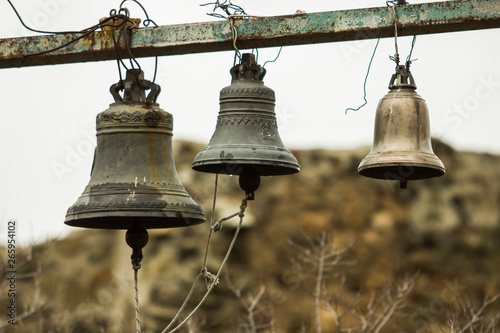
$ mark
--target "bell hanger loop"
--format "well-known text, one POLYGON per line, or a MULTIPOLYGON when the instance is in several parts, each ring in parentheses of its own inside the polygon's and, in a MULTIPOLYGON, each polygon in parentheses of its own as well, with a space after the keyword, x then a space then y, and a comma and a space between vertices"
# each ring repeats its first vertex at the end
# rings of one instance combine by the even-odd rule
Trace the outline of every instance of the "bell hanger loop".
POLYGON ((396 69, 396 73, 392 75, 389 86, 389 89, 395 89, 406 88, 416 90, 417 88, 415 81, 409 69, 403 65, 399 65, 396 69))
POLYGON ((239 80, 249 80, 262 81, 267 72, 266 69, 257 64, 256 59, 254 54, 250 53, 246 53, 241 56, 240 65, 235 65, 230 71, 232 78, 232 82, 239 80))
POLYGON ((144 79, 144 74, 142 69, 127 69, 125 80, 120 80, 118 83, 114 84, 110 87, 110 92, 116 102, 131 103, 156 103, 158 97, 161 91, 161 87, 159 85, 144 79), (150 90, 150 92, 146 98, 145 90, 150 90), (119 91, 124 91, 123 96, 120 96, 119 91))

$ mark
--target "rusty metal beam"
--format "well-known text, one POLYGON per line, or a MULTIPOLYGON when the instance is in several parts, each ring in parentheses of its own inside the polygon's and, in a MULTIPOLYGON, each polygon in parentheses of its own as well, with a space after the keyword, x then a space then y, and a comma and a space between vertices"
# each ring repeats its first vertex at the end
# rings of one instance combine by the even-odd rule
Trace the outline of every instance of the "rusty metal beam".
MULTIPOLYGON (((394 9, 387 7, 381 7, 270 17, 258 17, 234 20, 238 35, 237 45, 241 49, 320 43, 390 37, 394 35, 394 9)), ((495 28, 500 28, 500 0, 461 0, 397 6, 398 32, 400 36, 462 31, 495 28)), ((111 32, 98 31, 69 46, 47 54, 35 56, 30 55, 55 48, 75 38, 79 34, 63 34, 20 38, 0 39, 0 68, 19 67, 108 60, 116 59, 111 32)), ((146 57, 232 50, 232 36, 229 22, 225 21, 142 28, 135 30, 132 35, 132 49, 135 57, 146 57)))

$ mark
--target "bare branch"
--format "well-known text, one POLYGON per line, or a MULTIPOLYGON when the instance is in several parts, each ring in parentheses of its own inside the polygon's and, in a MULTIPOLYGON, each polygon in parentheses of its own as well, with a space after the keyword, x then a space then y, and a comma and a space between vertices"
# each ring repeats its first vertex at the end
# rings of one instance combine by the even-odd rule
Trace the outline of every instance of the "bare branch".
POLYGON ((400 285, 396 286, 396 292, 394 296, 391 295, 391 291, 389 288, 387 291, 386 297, 389 301, 384 310, 378 317, 374 323, 374 327, 371 332, 378 333, 385 326, 387 322, 393 315, 397 309, 399 309, 402 303, 409 294, 410 294, 414 287, 417 275, 409 277, 407 275, 400 285))
POLYGON ((246 313, 246 318, 240 326, 244 328, 249 333, 256 333, 258 330, 271 328, 274 329, 274 320, 272 320, 268 323, 259 325, 255 322, 255 316, 259 313, 258 309, 259 303, 264 295, 265 291, 265 286, 261 286, 258 293, 255 296, 250 293, 247 294, 246 301, 242 295, 242 291, 243 287, 236 287, 232 282, 230 278, 230 274, 227 272, 225 281, 228 287, 234 294, 241 304, 243 308, 246 313))
POLYGON ((494 332, 497 325, 500 320, 500 314, 497 314, 491 318, 489 323, 486 323, 484 318, 486 309, 500 298, 500 293, 491 297, 486 296, 479 307, 475 307, 467 296, 456 295, 457 302, 460 307, 459 313, 452 313, 449 322, 450 333, 480 332, 486 333, 487 332, 494 332), (462 328, 459 322, 460 317, 466 317, 466 322, 462 328))

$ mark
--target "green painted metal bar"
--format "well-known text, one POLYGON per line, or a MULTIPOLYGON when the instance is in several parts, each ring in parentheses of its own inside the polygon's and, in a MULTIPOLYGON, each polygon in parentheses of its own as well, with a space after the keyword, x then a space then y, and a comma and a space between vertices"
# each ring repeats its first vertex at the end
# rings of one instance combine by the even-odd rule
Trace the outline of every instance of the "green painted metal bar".
MULTIPOLYGON (((394 35, 394 9, 398 20, 398 35, 402 36, 496 28, 500 28, 500 0, 460 0, 411 5, 360 9, 269 17, 258 17, 235 19, 234 23, 238 33, 237 46, 241 49, 320 43, 390 37, 394 35)), ((20 67, 107 60, 115 59, 116 55, 111 32, 98 31, 62 49, 46 54, 34 56, 29 55, 56 48, 74 39, 79 34, 65 34, 5 39, 0 39, 0 68, 20 67)), ((132 35, 132 50, 135 57, 145 57, 233 50, 231 29, 228 21, 211 22, 142 28, 134 31, 132 35)))

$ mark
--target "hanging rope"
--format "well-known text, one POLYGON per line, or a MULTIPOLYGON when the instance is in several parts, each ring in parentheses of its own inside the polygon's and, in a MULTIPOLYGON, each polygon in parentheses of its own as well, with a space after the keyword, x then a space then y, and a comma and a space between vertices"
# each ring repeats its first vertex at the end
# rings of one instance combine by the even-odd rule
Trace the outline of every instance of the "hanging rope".
POLYGON ((174 317, 171 321, 169 325, 167 326, 163 332, 166 332, 178 319, 181 314, 184 310, 191 298, 201 277, 202 277, 203 273, 206 269, 206 265, 212 237, 214 231, 215 231, 213 227, 215 223, 215 211, 217 195, 218 183, 218 174, 216 174, 215 178, 214 191, 214 195, 212 209, 212 213, 209 232, 202 267, 199 275, 197 275, 189 292, 183 303, 174 317))
POLYGON ((139 308, 139 301, 138 282, 138 268, 134 268, 134 280, 135 286, 134 284, 135 294, 135 302, 136 322, 136 331, 137 333, 141 333, 140 315, 139 308))
MULTIPOLYGON (((390 59, 396 62, 396 68, 400 67, 399 66, 400 58, 397 39, 398 37, 398 31, 397 24, 398 20, 397 16, 396 7, 400 5, 404 5, 409 4, 404 0, 391 0, 386 2, 388 6, 392 7, 394 18, 394 26, 395 34, 394 32, 395 50, 395 56, 389 56, 390 59)), ((407 56, 405 66, 406 64, 406 70, 410 71, 409 70, 412 62, 411 57, 415 44, 417 35, 414 35, 413 38, 409 55, 407 56)), ((416 59, 412 61, 416 61, 416 59)))
POLYGON ((131 261, 134 272, 134 280, 135 302, 136 326, 136 333, 141 333, 140 315, 139 308, 139 302, 138 279, 138 271, 141 267, 141 262, 143 258, 142 250, 147 244, 149 239, 149 235, 146 229, 139 225, 134 225, 128 229, 125 235, 126 242, 132 249, 131 261))
MULTIPOLYGON (((162 332, 163 333, 172 333, 178 330, 189 321, 189 320, 202 305, 205 301, 213 289, 218 283, 222 270, 227 262, 233 249, 241 229, 242 223, 243 223, 244 213, 247 207, 248 200, 251 196, 251 194, 247 194, 242 200, 239 211, 236 213, 220 219, 215 223, 211 225, 211 230, 209 234, 209 239, 210 239, 212 231, 215 232, 219 231, 223 222, 233 217, 238 216, 240 219, 234 235, 222 262, 216 274, 211 274, 205 266, 203 266, 200 272, 197 276, 184 302, 172 320, 162 332), (175 323, 179 319, 180 315, 186 306, 193 294, 197 284, 200 279, 205 279, 207 286, 207 291, 199 302, 195 307, 176 327, 171 330, 169 330, 175 323)), ((205 259, 203 264, 206 264, 205 259)), ((207 252, 209 247, 207 245, 207 252)))
POLYGON ((395 50, 395 55, 393 56, 389 56, 390 59, 396 63, 396 69, 399 65, 400 59, 397 40, 398 36, 398 30, 397 26, 398 20, 396 8, 397 6, 409 4, 404 0, 389 0, 387 1, 386 2, 387 6, 391 7, 393 12, 394 20, 394 26, 395 34, 394 32, 395 50))
POLYGON ((388 57, 396 63, 396 67, 399 66, 400 59, 399 54, 398 45, 397 41, 398 35, 397 23, 398 19, 397 18, 396 5, 391 6, 391 7, 393 11, 394 19, 394 26, 395 34, 394 32, 395 50, 395 54, 394 56, 390 56, 388 57))
POLYGON ((215 177, 214 192, 213 202, 212 209, 212 214, 211 218, 210 227, 207 243, 202 268, 206 268, 207 258, 208 260, 208 254, 211 242, 212 235, 214 231, 215 213, 217 195, 218 183, 218 178, 219 174, 217 173, 215 177))

